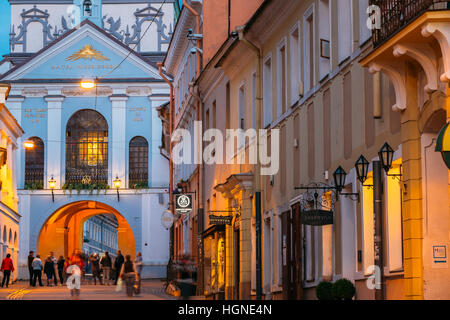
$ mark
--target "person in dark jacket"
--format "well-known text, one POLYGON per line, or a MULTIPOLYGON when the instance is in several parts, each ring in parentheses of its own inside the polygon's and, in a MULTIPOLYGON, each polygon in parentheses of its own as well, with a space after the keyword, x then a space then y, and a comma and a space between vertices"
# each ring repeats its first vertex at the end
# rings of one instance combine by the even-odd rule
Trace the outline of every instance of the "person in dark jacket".
POLYGON ((100 276, 100 260, 97 253, 93 253, 90 257, 89 259, 91 263, 92 269, 92 273, 94 281, 94 285, 96 285, 96 280, 98 277, 99 282, 101 285, 103 284, 100 276))
POLYGON ((64 257, 61 255, 57 261, 57 265, 58 275, 60 280, 61 286, 64 284, 65 275, 64 277, 65 260, 64 257))
POLYGON ((28 264, 27 262, 29 273, 30 278, 29 283, 31 287, 32 284, 33 274, 33 270, 32 263, 34 259, 34 252, 32 251, 30 251, 28 257, 28 264))
POLYGON ((50 286, 50 280, 54 279, 55 285, 56 287, 57 285, 55 274, 54 263, 50 255, 48 256, 47 257, 44 266, 44 273, 46 274, 47 280, 47 286, 50 286))
POLYGON ((6 281, 6 287, 8 287, 10 280, 11 273, 14 272, 15 269, 14 268, 12 259, 10 257, 12 256, 9 254, 7 254, 5 259, 2 260, 0 271, 2 271, 4 275, 3 278, 1 285, 3 288, 6 281))
POLYGON ((33 273, 33 277, 32 286, 34 287, 36 286, 36 282, 38 279, 39 283, 39 286, 43 286, 41 279, 42 269, 43 267, 41 259, 39 254, 38 253, 32 263, 33 273))
POLYGON ((114 263, 115 271, 115 281, 114 285, 117 285, 117 283, 121 270, 122 266, 124 262, 124 258, 119 249, 117 252, 117 256, 114 263))
POLYGON ((106 285, 110 284, 111 276, 111 271, 112 263, 111 258, 109 255, 108 251, 105 251, 104 255, 100 260, 100 264, 103 274, 103 283, 106 285))

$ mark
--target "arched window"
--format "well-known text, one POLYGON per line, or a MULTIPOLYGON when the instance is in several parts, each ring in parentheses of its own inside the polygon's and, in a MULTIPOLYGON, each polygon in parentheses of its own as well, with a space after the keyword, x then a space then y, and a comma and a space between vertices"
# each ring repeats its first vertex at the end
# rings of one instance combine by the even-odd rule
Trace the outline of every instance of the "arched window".
POLYGON ((108 125, 106 119, 96 111, 87 109, 78 111, 69 119, 66 129, 66 183, 81 183, 85 184, 94 183, 107 183, 108 175, 108 125))
POLYGON ((129 188, 139 188, 148 187, 148 142, 144 137, 138 136, 130 140, 129 146, 129 188))
POLYGON ((31 148, 27 148, 25 154, 25 189, 43 189, 44 183, 44 144, 41 138, 36 137, 32 137, 27 139, 35 145, 31 148))

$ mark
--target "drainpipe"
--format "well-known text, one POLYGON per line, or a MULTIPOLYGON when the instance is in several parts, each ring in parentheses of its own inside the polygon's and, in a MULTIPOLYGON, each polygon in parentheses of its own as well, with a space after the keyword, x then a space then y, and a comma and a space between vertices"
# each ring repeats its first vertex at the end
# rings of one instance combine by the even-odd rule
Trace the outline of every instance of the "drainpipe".
MULTIPOLYGON (((198 176, 197 181, 198 198, 197 207, 197 212, 202 214, 201 220, 204 221, 204 214, 203 210, 201 184, 203 177, 202 171, 202 167, 199 163, 197 166, 197 172, 198 176)), ((203 255, 203 242, 202 240, 200 244, 199 244, 201 252, 198 257, 198 279, 200 279, 199 284, 197 287, 198 292, 203 295, 203 277, 204 279, 203 270, 203 257, 200 256, 203 255)), ((187 0, 182 0, 182 5, 191 12, 195 16, 196 22, 196 33, 200 35, 200 14, 195 10, 188 4, 187 0)), ((197 86, 196 93, 192 93, 192 90, 190 90, 193 95, 197 100, 196 110, 197 116, 197 121, 201 121, 201 100, 198 92, 198 88, 197 86)), ((199 52, 197 49, 196 54, 196 79, 198 79, 200 75, 201 71, 201 57, 199 52)), ((201 39, 196 40, 196 45, 199 50, 201 47, 201 39)), ((201 234, 203 230, 198 230, 198 233, 201 234)), ((204 223, 202 223, 202 228, 204 228, 204 223)), ((199 218, 197 215, 197 221, 199 218)))
MULTIPOLYGON (((256 223, 255 227, 256 237, 256 300, 262 300, 262 245, 261 240, 262 236, 261 223, 262 225, 261 189, 261 170, 259 158, 260 142, 259 136, 257 138, 257 161, 255 167, 255 213, 256 223)), ((256 72, 256 99, 255 106, 256 130, 258 136, 259 131, 262 127, 261 119, 262 101, 262 49, 250 41, 245 38, 244 31, 244 26, 240 26, 235 29, 238 33, 239 40, 245 44, 256 53, 258 61, 258 66, 256 72)))
MULTIPOLYGON (((169 131, 170 135, 169 148, 169 171, 170 175, 169 190, 169 196, 170 210, 174 216, 175 214, 174 210, 173 191, 173 171, 172 148, 173 121, 173 107, 174 93, 173 95, 174 90, 172 82, 165 76, 162 70, 162 65, 164 65, 160 62, 157 63, 159 74, 165 82, 169 85, 170 89, 169 115, 169 131)), ((174 242, 173 235, 173 226, 171 229, 170 242, 171 240, 170 249, 170 258, 173 259, 173 246, 174 242)))

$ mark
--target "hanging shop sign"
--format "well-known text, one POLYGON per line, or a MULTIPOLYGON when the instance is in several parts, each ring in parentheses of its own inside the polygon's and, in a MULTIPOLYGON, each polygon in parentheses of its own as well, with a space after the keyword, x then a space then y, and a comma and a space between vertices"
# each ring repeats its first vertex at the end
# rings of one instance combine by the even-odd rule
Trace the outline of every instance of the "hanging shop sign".
POLYGON ((161 223, 163 227, 167 230, 171 228, 173 224, 174 220, 174 218, 172 212, 169 210, 165 210, 162 214, 161 219, 161 223))
POLYGON ((437 137, 435 150, 436 152, 440 152, 445 163, 448 168, 450 169, 450 122, 449 122, 441 129, 437 137))
POLYGON ((332 211, 322 210, 309 210, 307 211, 302 211, 301 214, 301 223, 305 225, 316 226, 332 225, 333 223, 333 213, 332 211))
POLYGON ((183 214, 191 212, 193 208, 192 205, 192 195, 181 194, 177 194, 176 196, 175 194, 175 209, 178 213, 183 214))
POLYGON ((232 225, 232 221, 233 217, 231 216, 224 216, 210 215, 209 217, 211 226, 212 225, 232 225))

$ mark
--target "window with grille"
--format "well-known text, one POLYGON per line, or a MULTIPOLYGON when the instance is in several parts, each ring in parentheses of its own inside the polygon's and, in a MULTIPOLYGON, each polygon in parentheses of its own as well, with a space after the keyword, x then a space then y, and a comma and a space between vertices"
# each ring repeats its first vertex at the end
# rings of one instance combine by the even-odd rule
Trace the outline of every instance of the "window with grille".
POLYGON ((143 137, 138 136, 131 139, 129 146, 129 188, 148 188, 148 144, 147 140, 143 137))
POLYGON ((92 183, 101 184, 106 184, 108 179, 108 125, 106 119, 96 111, 87 109, 76 112, 68 121, 66 131, 66 183, 77 183, 88 184, 92 183))
POLYGON ((43 189, 44 183, 44 144, 41 138, 35 137, 27 139, 33 143, 34 147, 26 150, 25 159, 25 189, 43 189))

